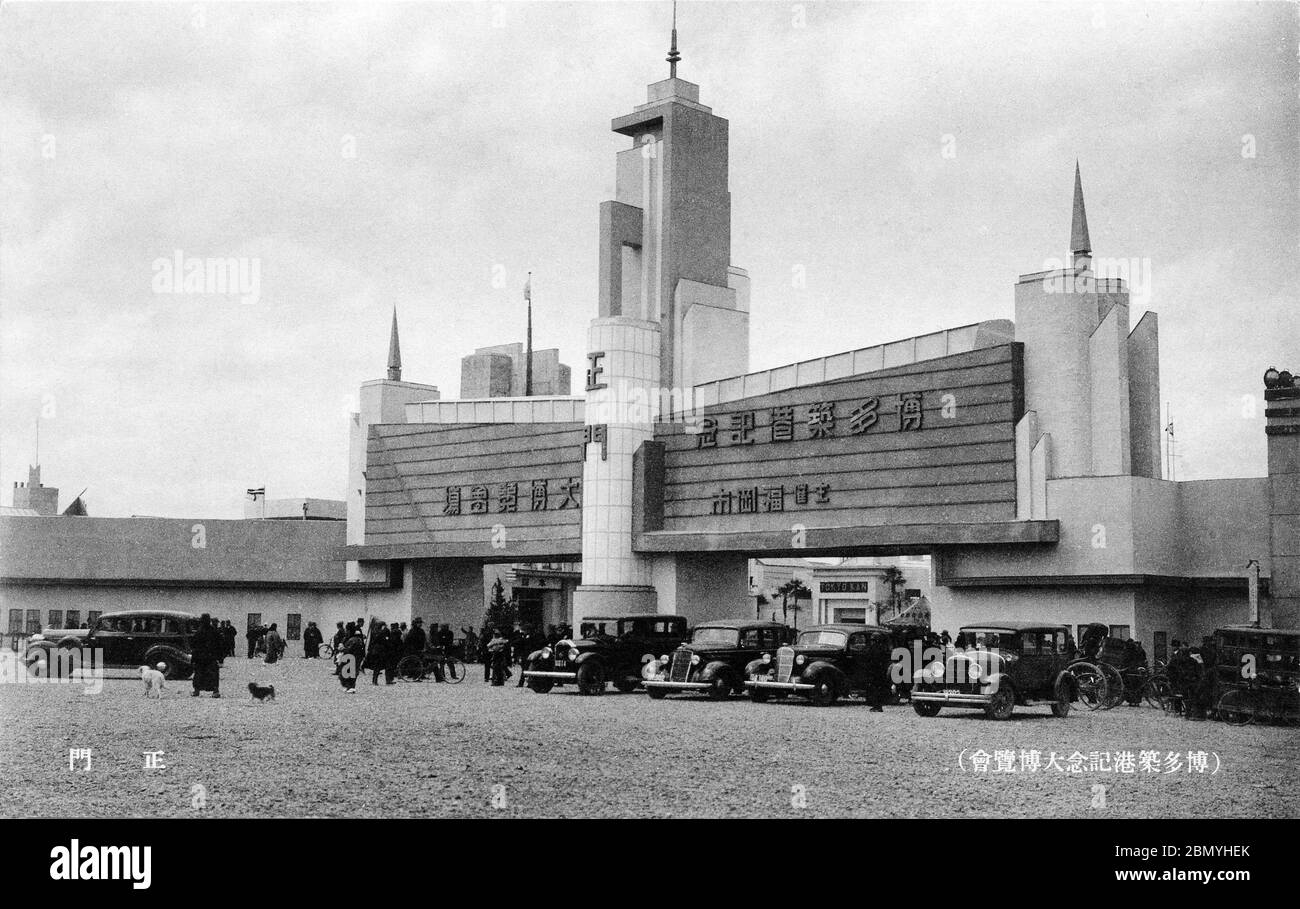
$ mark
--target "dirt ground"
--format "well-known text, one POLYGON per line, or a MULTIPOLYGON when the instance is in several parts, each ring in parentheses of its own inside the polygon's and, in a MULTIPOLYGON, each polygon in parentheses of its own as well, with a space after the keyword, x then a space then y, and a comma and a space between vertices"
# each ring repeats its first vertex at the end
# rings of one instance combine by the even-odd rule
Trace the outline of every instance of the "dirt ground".
POLYGON ((85 694, 79 685, 0 684, 0 816, 160 816, 697 817, 729 816, 978 817, 1300 817, 1300 729, 1189 723, 1143 706, 1053 719, 1046 708, 1023 709, 1009 722, 995 723, 974 712, 952 711, 924 720, 904 704, 875 715, 859 702, 821 709, 796 701, 758 705, 741 698, 720 704, 687 696, 652 702, 644 693, 581 697, 568 687, 542 696, 525 689, 486 687, 477 666, 462 684, 411 683, 374 687, 365 678, 356 695, 345 695, 326 662, 291 658, 272 666, 235 657, 223 668, 223 699, 190 698, 188 683, 175 683, 162 700, 146 700, 138 678, 109 678, 99 694, 85 694), (250 679, 276 685, 276 703, 256 703, 247 692, 250 679), (91 770, 69 769, 69 749, 92 749, 91 770), (144 752, 160 752, 161 769, 144 769, 144 752), (1010 752, 1012 772, 998 771, 1010 752), (1035 750, 1042 766, 1030 771, 1035 750))

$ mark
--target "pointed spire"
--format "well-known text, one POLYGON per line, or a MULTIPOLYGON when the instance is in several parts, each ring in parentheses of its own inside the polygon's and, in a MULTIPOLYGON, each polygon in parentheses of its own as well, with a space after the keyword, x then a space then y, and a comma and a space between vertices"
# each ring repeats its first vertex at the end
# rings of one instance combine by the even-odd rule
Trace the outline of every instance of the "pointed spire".
POLYGON ((527 326, 526 349, 525 380, 524 395, 530 398, 533 394, 533 341, 532 318, 531 285, 531 272, 529 272, 524 291, 525 300, 527 304, 527 326))
POLYGON ((396 309, 394 305, 392 318, 387 371, 387 378, 391 381, 401 381, 401 359, 396 309))
POLYGON ((670 50, 666 60, 670 65, 670 78, 674 79, 677 78, 677 64, 681 57, 677 47, 676 8, 676 2, 674 0, 673 5, 671 41, 670 50))
POLYGON ((1071 252, 1077 257, 1081 255, 1088 256, 1092 252, 1087 224, 1079 163, 1076 158, 1076 164, 1071 235, 1071 252))

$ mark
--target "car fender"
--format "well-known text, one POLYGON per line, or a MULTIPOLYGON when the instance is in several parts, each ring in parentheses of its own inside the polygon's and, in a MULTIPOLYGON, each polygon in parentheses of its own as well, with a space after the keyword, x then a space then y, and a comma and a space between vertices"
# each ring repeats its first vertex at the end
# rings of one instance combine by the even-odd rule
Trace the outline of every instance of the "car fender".
POLYGON ((540 662, 542 659, 542 651, 548 648, 541 648, 530 653, 527 657, 527 663, 530 665, 536 662, 540 662))
POLYGON ((991 694, 999 690, 1004 686, 1011 690, 1013 697, 1017 696, 1017 690, 1015 685, 1009 674, 998 672, 981 679, 981 690, 987 694, 991 694))
POLYGON ((848 681, 843 671, 831 663, 824 661, 815 661, 808 665, 801 674, 802 679, 809 682, 819 681, 824 677, 829 677, 835 686, 837 692, 844 692, 848 690, 848 681))
POLYGON ((80 648, 86 645, 87 639, 80 636, 69 635, 64 637, 57 642, 57 647, 63 649, 69 649, 80 648))
POLYGON ((764 673, 771 664, 771 662, 765 664, 760 658, 749 662, 745 667, 744 674, 747 677, 764 673))
POLYGON ((601 653, 590 651, 580 653, 580 654, 570 662, 574 666, 578 666, 594 662, 603 664, 605 661, 601 653))
POLYGON ((720 674, 728 674, 734 676, 735 672, 733 668, 729 664, 724 661, 712 661, 705 664, 698 674, 696 680, 702 682, 710 682, 720 674))
POLYGON ((167 664, 169 672, 177 679, 187 679, 193 674, 193 663, 191 655, 174 646, 165 644, 157 644, 150 647, 144 655, 144 664, 154 668, 159 661, 167 664))

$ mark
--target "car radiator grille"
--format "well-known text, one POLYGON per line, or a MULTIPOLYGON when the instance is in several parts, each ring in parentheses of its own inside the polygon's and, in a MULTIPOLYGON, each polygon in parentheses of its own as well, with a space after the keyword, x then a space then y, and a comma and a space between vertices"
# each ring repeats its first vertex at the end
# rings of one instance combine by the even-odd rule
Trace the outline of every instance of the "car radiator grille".
POLYGON ((794 665, 795 653, 792 648, 784 647, 777 651, 776 666, 776 680, 782 682, 786 682, 790 681, 792 674, 794 665))
POLYGON ((669 680, 673 682, 685 682, 688 678, 691 662, 691 658, 692 654, 688 651, 679 650, 674 652, 671 660, 669 680))

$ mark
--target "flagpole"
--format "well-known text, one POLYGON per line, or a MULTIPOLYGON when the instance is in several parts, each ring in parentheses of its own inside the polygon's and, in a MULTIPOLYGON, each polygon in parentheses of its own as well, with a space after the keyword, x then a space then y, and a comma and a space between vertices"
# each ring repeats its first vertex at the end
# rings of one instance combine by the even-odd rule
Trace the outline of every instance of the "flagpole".
POLYGON ((527 325, 526 348, 525 380, 524 397, 532 397, 533 367, 532 313, 531 298, 531 272, 529 272, 525 287, 525 298, 527 305, 527 325))

